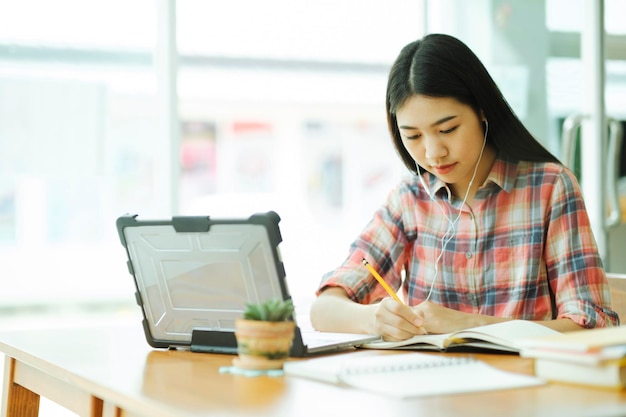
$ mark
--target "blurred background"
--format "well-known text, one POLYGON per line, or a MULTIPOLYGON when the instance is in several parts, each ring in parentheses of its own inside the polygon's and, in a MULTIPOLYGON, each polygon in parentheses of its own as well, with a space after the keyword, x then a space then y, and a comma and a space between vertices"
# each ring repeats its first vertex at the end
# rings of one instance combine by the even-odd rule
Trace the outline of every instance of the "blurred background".
MULTIPOLYGON (((403 45, 429 32, 445 32, 460 37, 481 57, 521 119, 547 147, 560 156, 563 120, 586 109, 584 40, 589 32, 589 0, 385 0, 320 0, 315 2, 298 0, 106 0, 0 0, 0 260, 3 286, 0 292, 0 317, 7 323, 65 314, 67 320, 79 319, 76 312, 138 311, 133 299, 134 285, 115 226, 116 217, 129 212, 145 219, 187 214, 235 217, 272 209, 280 213, 284 241, 281 246, 288 282, 300 312, 307 311, 320 277, 343 259, 350 243, 405 170, 390 143, 386 127, 384 96, 388 69, 403 45)), ((607 116, 626 121, 626 1, 606 0, 602 22, 606 31, 605 98, 607 116)), ((625 272, 624 260, 615 256, 624 240, 623 226, 601 231, 603 254, 610 269, 625 272)), ((625 176, 622 151, 620 171, 617 177, 625 176)))
MULTIPOLYGON (((585 161, 582 143, 569 163, 583 181, 595 178, 585 189, 602 255, 609 271, 626 273, 626 233, 620 208, 615 222, 615 197, 604 197, 605 188, 626 199, 624 150, 606 145, 626 118, 626 2, 622 0, 317 0, 104 0, 0 0, 0 259, 2 282, 0 293, 0 329, 108 320, 112 317, 140 321, 140 311, 134 300, 134 285, 115 226, 116 217, 130 212, 146 219, 185 214, 236 217, 273 209, 280 214, 284 241, 281 246, 289 286, 300 314, 306 313, 321 275, 341 262, 351 242, 405 170, 390 143, 386 127, 384 99, 387 71, 402 46, 429 32, 445 32, 462 38, 483 60, 518 115, 538 139, 562 158, 564 137, 584 138, 584 126, 567 128, 566 119, 584 113, 615 121, 590 140, 590 144, 606 143, 594 161, 585 161), (616 161, 606 176, 604 163, 616 161), (605 211, 612 213, 613 221, 605 222, 605 211)), ((42 398, 42 416, 68 414, 42 398)))

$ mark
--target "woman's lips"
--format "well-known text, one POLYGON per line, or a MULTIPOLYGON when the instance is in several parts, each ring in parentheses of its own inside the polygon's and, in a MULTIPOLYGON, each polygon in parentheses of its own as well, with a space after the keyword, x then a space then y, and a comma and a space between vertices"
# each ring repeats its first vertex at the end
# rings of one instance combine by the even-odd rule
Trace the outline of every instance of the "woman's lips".
POLYGON ((456 163, 451 164, 437 166, 433 166, 433 169, 437 174, 444 175, 452 171, 456 165, 456 163))

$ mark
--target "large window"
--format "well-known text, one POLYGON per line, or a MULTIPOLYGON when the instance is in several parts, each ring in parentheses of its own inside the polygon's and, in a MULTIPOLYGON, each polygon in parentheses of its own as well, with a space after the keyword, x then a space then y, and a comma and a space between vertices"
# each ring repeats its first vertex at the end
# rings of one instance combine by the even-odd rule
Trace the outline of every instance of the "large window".
MULTIPOLYGON (((133 284, 115 228, 115 218, 128 212, 151 218, 183 214, 244 217, 255 211, 276 210, 281 216, 284 241, 281 247, 291 290, 302 305, 310 301, 321 275, 342 260, 349 244, 404 170, 388 139, 384 110, 384 95, 387 71, 401 47, 427 31, 444 31, 462 37, 485 62, 519 115, 547 145, 558 151, 556 122, 577 106, 580 69, 576 54, 567 55, 569 40, 580 28, 581 1, 512 2, 445 0, 321 0, 235 0, 229 1, 177 0, 178 134, 173 144, 164 131, 159 79, 155 58, 160 51, 158 23, 165 0, 54 1, 23 0, 4 3, 0 15, 0 260, 11 282, 0 293, 0 307, 133 303, 133 284), (536 20, 537 15, 547 21, 544 30, 521 31, 526 18, 536 20), (176 182, 173 209, 167 183, 173 178, 176 182)), ((624 118, 624 57, 608 62, 608 110, 624 118)), ((620 1, 607 1, 607 29, 614 42, 624 38, 620 1)))
POLYGON ((179 0, 177 4, 179 154, 174 157, 178 164, 170 168, 171 144, 163 137, 158 78, 155 66, 159 13, 164 1, 114 1, 99 2, 26 0, 4 4, 0 20, 0 259, 12 282, 0 294, 0 305, 6 308, 41 305, 50 306, 133 303, 133 284, 115 228, 115 218, 130 211, 145 218, 166 217, 176 214, 203 214, 215 216, 245 216, 260 210, 276 210, 281 216, 284 241, 281 247, 291 290, 304 304, 310 299, 322 273, 341 260, 351 239, 372 213, 403 169, 386 134, 383 102, 387 70, 400 48, 423 33, 423 4, 418 0, 313 2, 280 0, 215 2, 179 0), (179 178, 176 213, 172 211, 165 188, 168 178, 179 178))

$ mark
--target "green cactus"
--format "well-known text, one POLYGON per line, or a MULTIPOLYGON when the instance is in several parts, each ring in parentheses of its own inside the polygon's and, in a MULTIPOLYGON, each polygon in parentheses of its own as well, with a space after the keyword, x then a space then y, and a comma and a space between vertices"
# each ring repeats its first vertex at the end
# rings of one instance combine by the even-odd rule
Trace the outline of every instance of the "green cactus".
POLYGON ((272 299, 258 304, 247 304, 244 313, 243 318, 249 320, 277 322, 284 321, 293 321, 294 306, 291 299, 287 300, 277 299, 272 299))

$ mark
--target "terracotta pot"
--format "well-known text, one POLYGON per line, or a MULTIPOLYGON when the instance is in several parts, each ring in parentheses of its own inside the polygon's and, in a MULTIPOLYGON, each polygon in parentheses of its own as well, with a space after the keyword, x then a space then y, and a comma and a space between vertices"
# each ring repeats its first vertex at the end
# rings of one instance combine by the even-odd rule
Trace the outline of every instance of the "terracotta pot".
POLYGON ((289 353, 294 335, 295 325, 294 321, 274 322, 258 321, 254 320, 238 319, 235 323, 235 335, 237 340, 238 350, 238 356, 234 361, 235 366, 244 369, 255 369, 259 370, 270 369, 281 369, 285 360, 289 357, 289 353))

